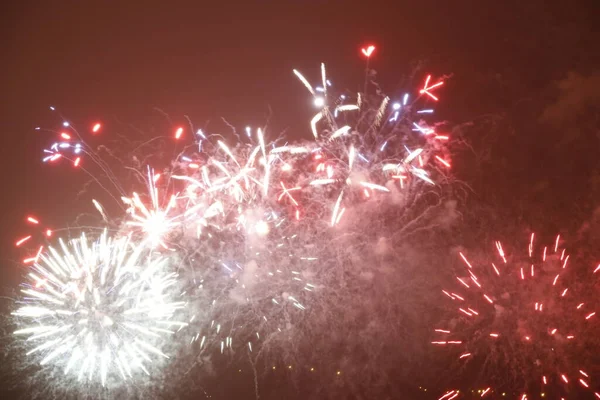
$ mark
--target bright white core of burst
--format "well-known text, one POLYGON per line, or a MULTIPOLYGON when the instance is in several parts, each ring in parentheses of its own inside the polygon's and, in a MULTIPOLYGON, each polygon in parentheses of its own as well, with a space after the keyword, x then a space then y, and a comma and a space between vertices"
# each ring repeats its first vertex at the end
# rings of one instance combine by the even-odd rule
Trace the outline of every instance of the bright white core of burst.
POLYGON ((320 97, 315 97, 314 101, 314 105, 317 107, 323 107, 325 103, 324 98, 320 97))
POLYGON ((147 234, 149 239, 154 243, 161 241, 162 237, 168 229, 168 222, 164 213, 160 212, 152 212, 151 214, 144 223, 143 229, 147 234))
POLYGON ((255 229, 256 229, 256 233, 260 236, 265 236, 269 233, 270 229, 268 224, 264 221, 260 220, 262 221, 257 222, 255 229))
POLYGON ((161 349, 162 345, 173 336, 178 329, 188 325, 173 319, 184 306, 184 302, 170 300, 178 293, 175 286, 176 274, 164 271, 165 261, 155 258, 151 260, 140 245, 135 245, 126 238, 113 240, 104 233, 96 242, 89 242, 84 236, 67 244, 61 243, 62 253, 51 248, 49 252, 41 255, 40 260, 33 265, 29 276, 33 281, 24 288, 24 305, 13 313, 25 325, 13 333, 18 336, 26 336, 30 349, 27 354, 38 358, 41 365, 56 364, 64 374, 75 374, 78 380, 100 380, 103 386, 109 377, 113 376, 122 382, 134 377, 138 373, 149 374, 148 367, 162 358, 170 358, 161 349))

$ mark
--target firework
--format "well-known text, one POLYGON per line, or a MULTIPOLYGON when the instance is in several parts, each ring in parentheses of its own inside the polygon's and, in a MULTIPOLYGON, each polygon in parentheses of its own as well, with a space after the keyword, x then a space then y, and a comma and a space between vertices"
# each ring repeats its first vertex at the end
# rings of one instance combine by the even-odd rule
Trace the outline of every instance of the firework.
MULTIPOLYGON (((560 393, 593 388, 592 378, 585 366, 597 330, 595 304, 587 292, 585 272, 569 262, 569 256, 561 245, 559 236, 551 246, 535 247, 535 235, 531 234, 527 251, 521 256, 509 256, 500 242, 495 243, 497 259, 484 266, 471 261, 463 252, 459 253, 462 267, 456 275, 456 287, 444 289, 443 293, 454 308, 457 315, 447 322, 447 327, 435 329, 435 345, 458 350, 457 356, 461 363, 482 366, 481 374, 495 382, 497 387, 506 386, 523 391, 522 396, 534 390, 549 391, 560 393)), ((483 392, 482 397, 492 392, 492 387, 483 392)))
MULTIPOLYGON (((313 278, 323 266, 318 262, 324 250, 314 242, 315 234, 322 237, 328 229, 338 225, 344 216, 359 212, 356 206, 405 189, 420 192, 419 186, 432 186, 436 178, 444 178, 449 165, 446 144, 448 136, 435 133, 435 128, 423 119, 434 111, 409 102, 409 95, 401 95, 401 101, 392 104, 388 97, 375 94, 335 95, 322 64, 320 85, 313 87, 304 76, 295 70, 295 74, 313 96, 319 111, 310 121, 314 140, 289 144, 281 139, 267 144, 263 129, 246 129, 246 135, 231 147, 218 136, 197 131, 195 151, 183 152, 170 178, 179 183, 173 212, 178 214, 178 234, 171 234, 175 248, 183 251, 192 270, 197 292, 209 307, 196 307, 206 313, 196 321, 205 321, 205 327, 190 340, 203 348, 212 336, 221 352, 229 347, 231 332, 240 332, 242 325, 250 328, 240 341, 252 349, 252 342, 261 337, 260 331, 281 332, 292 324, 287 306, 304 311, 307 297, 317 286, 313 278), (302 246, 311 242, 310 249, 302 246)), ((436 90, 425 85, 426 90, 436 90)))
POLYGON ((105 232, 95 241, 88 240, 84 235, 67 243, 59 238, 60 250, 51 247, 34 262, 27 276, 29 281, 23 285, 21 306, 13 313, 20 327, 14 334, 19 337, 27 337, 28 356, 37 358, 42 366, 60 368, 64 374, 75 374, 78 380, 99 380, 103 386, 118 379, 125 380, 134 379, 139 372, 147 374, 169 356, 164 351, 172 337, 187 324, 177 320, 177 316, 186 303, 179 298, 177 274, 169 271, 168 260, 150 253, 127 238, 111 238, 105 232))
MULTIPOLYGON (((351 94, 335 92, 322 63, 320 85, 313 85, 297 70, 292 71, 312 96, 318 111, 309 122, 314 141, 288 143, 282 138, 267 143, 265 130, 246 127, 246 136, 236 134, 238 141, 231 146, 221 135, 196 130, 192 136, 181 126, 174 128, 173 138, 177 144, 187 138, 195 143, 184 148, 166 173, 156 174, 148 167, 147 181, 151 207, 147 207, 137 194, 121 196, 127 204, 133 220, 128 224, 147 233, 149 241, 167 247, 161 238, 180 223, 165 215, 177 207, 187 220, 194 219, 205 226, 207 219, 219 214, 230 215, 230 210, 248 209, 257 205, 287 211, 291 218, 325 218, 332 227, 339 222, 349 205, 391 192, 390 185, 405 188, 412 180, 433 185, 437 178, 445 179, 446 171, 451 165, 447 147, 448 135, 437 132, 438 126, 430 121, 434 110, 430 104, 439 101, 438 92, 444 84, 443 80, 434 81, 431 75, 427 75, 415 94, 404 93, 395 100, 376 91, 351 94), (177 179, 182 185, 170 185, 164 194, 166 201, 161 201, 156 186, 158 179, 171 183, 177 179)), ((60 130, 52 131, 57 139, 45 152, 44 162, 56 163, 66 158, 79 167, 83 155, 88 156, 117 187, 114 177, 107 165, 83 139, 83 135, 69 121, 64 121, 60 130)), ((370 59, 375 47, 369 46, 361 51, 370 59)), ((96 122, 90 129, 93 135, 100 130, 102 124, 96 122)))
MULTIPOLYGON (((221 353, 233 351, 233 342, 254 353, 258 343, 271 335, 286 334, 302 317, 314 293, 327 289, 317 278, 333 266, 323 259, 341 249, 330 249, 326 240, 345 230, 365 230, 358 226, 366 207, 377 208, 385 201, 392 207, 403 210, 418 204, 419 195, 446 182, 451 165, 448 135, 440 132, 442 126, 433 121, 433 105, 439 98, 444 81, 425 74, 415 91, 391 97, 381 94, 380 89, 367 85, 362 93, 337 92, 321 64, 319 84, 314 84, 297 70, 292 71, 308 91, 317 112, 306 126, 309 139, 291 143, 280 137, 275 139, 265 128, 246 127, 243 134, 224 136, 194 127, 173 126, 168 137, 155 151, 172 146, 176 157, 164 165, 149 167, 142 173, 147 190, 133 192, 121 188, 117 175, 86 141, 86 135, 98 134, 108 128, 99 122, 80 132, 64 118, 60 129, 51 132, 55 140, 45 152, 43 162, 56 165, 68 160, 75 169, 89 174, 92 180, 126 208, 126 216, 113 221, 98 201, 92 200, 105 225, 117 226, 117 237, 129 237, 142 251, 177 262, 180 282, 189 301, 190 318, 186 319, 189 342, 203 352, 215 348, 221 353)), ((129 155, 138 171, 142 168, 138 160, 148 159, 148 147, 129 155)), ((370 45, 361 52, 370 60, 376 47, 370 45)))

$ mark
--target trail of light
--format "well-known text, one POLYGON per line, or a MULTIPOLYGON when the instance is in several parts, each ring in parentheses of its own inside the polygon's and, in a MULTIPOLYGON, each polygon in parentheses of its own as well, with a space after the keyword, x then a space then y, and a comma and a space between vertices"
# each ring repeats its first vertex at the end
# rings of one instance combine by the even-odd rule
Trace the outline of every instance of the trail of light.
POLYGON ((175 134, 174 136, 176 140, 180 139, 183 133, 183 129, 182 127, 178 127, 176 130, 175 134))
POLYGON ((362 54, 366 57, 369 58, 373 53, 375 49, 375 47, 374 45, 370 45, 366 47, 361 49, 362 54))
POLYGON ((469 261, 467 259, 465 255, 461 252, 459 252, 459 254, 465 263, 469 268, 470 269, 472 269, 473 268, 469 261))
POLYGON ((309 91, 313 96, 315 95, 315 91, 314 90, 310 84, 306 79, 298 70, 294 69, 293 72, 297 77, 309 91))
POLYGON ((457 392, 455 390, 451 390, 451 391, 446 392, 444 395, 437 399, 439 400, 443 400, 450 396, 451 396, 457 392))
POLYGON ((30 235, 25 237, 24 237, 18 240, 15 244, 17 247, 21 245, 30 239, 31 239, 32 236, 30 235))
POLYGON ((448 168, 452 167, 451 166, 449 162, 436 155, 435 158, 439 161, 445 166, 448 168))
POLYGON ((432 75, 428 75, 425 82, 423 87, 420 91, 421 94, 425 94, 427 95, 434 100, 437 101, 439 100, 436 96, 431 93, 431 90, 440 86, 445 82, 441 81, 431 86, 428 86, 432 75))

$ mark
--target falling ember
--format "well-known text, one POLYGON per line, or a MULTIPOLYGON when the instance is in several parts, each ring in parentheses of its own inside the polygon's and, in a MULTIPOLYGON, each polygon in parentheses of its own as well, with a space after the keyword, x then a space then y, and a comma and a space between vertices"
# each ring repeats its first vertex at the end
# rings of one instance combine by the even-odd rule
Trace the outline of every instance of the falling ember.
POLYGON ((92 132, 95 133, 99 132, 101 128, 101 124, 99 123, 95 123, 92 128, 92 132))
POLYGON ((180 139, 183 133, 183 127, 178 127, 175 133, 175 139, 180 139))
POLYGON ((445 166, 448 168, 452 167, 451 166, 449 162, 440 157, 436 155, 435 158, 445 166))
POLYGON ((449 400, 455 398, 459 393, 459 392, 455 390, 452 390, 447 392, 442 396, 437 400, 449 400))
POLYGON ((462 301, 464 301, 464 298, 455 293, 452 293, 452 297, 456 298, 462 301))
POLYGON ((546 259, 547 247, 544 247, 542 260, 545 261, 546 261, 546 259))
POLYGON ((427 95, 434 100, 436 101, 440 100, 437 97, 430 92, 431 90, 440 86, 445 82, 441 81, 431 86, 429 86, 430 78, 431 80, 431 75, 428 75, 425 82, 423 87, 420 91, 421 94, 425 94, 427 95))
POLYGON ((24 243, 30 239, 31 239, 31 235, 27 236, 19 240, 15 243, 15 246, 20 246, 24 243))
POLYGON ((366 47, 361 49, 362 54, 369 59, 375 49, 375 46, 373 45, 369 45, 366 47))
POLYGON ((71 138, 72 137, 68 134, 64 132, 60 134, 61 138, 66 140, 70 140, 71 138))
POLYGON ((492 266, 495 272, 498 276, 500 276, 500 272, 499 271, 495 265, 496 264, 492 263, 492 266))
POLYGON ((495 244, 498 251, 499 256, 503 259, 504 263, 506 264, 507 262, 504 251, 500 242, 498 241, 496 241, 495 244))
POLYGON ((78 157, 74 160, 73 164, 76 168, 77 167, 79 166, 81 161, 81 157, 78 157))
POLYGON ((459 308, 460 311, 469 316, 471 316, 473 315, 469 312, 461 308, 459 308))
POLYGON ((465 282, 464 281, 464 280, 458 277, 457 276, 457 280, 467 288, 471 287, 465 282))
POLYGON ((472 269, 472 265, 470 263, 467 259, 462 252, 459 252, 459 254, 463 260, 470 269, 472 269))
POLYGON ((39 224, 39 222, 36 218, 32 217, 27 217, 27 221, 32 224, 36 224, 35 225, 39 224))
POLYGON ((28 264, 37 262, 43 249, 43 245, 42 247, 41 245, 34 257, 27 258, 23 260, 24 265, 25 264, 28 264))
POLYGON ((535 234, 536 233, 532 233, 530 238, 529 249, 529 256, 531 259, 533 250, 533 245, 535 234))
POLYGON ((584 318, 587 320, 588 320, 594 316, 595 314, 595 312, 593 312, 589 314, 584 318))

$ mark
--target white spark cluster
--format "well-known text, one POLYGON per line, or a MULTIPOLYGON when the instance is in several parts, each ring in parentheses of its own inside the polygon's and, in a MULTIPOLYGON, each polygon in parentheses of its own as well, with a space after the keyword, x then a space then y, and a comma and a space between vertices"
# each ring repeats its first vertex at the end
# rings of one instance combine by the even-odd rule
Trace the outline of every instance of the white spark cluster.
POLYGON ((59 239, 60 249, 49 247, 30 268, 28 283, 24 284, 22 305, 14 313, 22 327, 13 333, 17 336, 26 336, 29 349, 26 355, 39 358, 41 366, 53 365, 65 374, 73 374, 80 380, 99 380, 103 386, 112 379, 131 380, 139 373, 150 374, 152 363, 158 364, 156 359, 168 359, 169 355, 163 350, 176 332, 188 324, 177 319, 186 302, 179 300, 178 275, 170 270, 169 260, 150 252, 127 237, 112 238, 105 231, 97 240, 91 241, 84 235, 67 243, 59 239))

